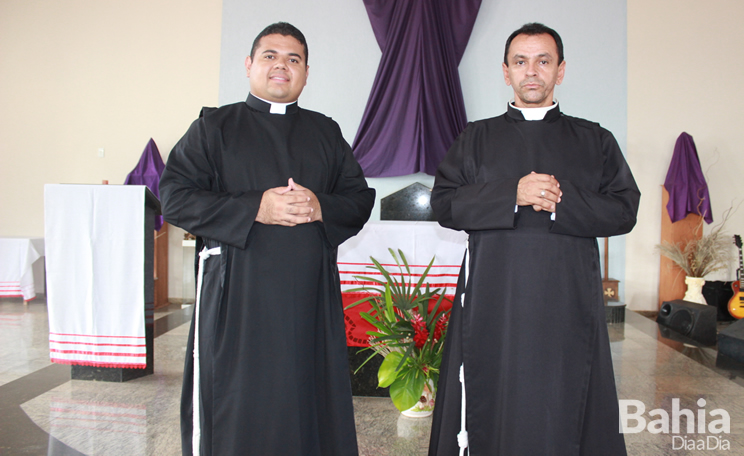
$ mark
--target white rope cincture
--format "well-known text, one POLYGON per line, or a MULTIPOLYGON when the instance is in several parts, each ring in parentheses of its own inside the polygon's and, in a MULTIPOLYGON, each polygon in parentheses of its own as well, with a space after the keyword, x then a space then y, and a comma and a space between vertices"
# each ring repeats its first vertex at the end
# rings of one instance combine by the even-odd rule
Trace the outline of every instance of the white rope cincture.
POLYGON ((200 423, 201 410, 200 401, 200 371, 199 348, 199 310, 204 270, 203 270, 205 261, 211 256, 221 254, 221 248, 217 247, 209 249, 205 246, 199 254, 196 297, 193 315, 195 322, 193 352, 193 385, 192 408, 192 419, 193 423, 192 438, 192 454, 200 454, 200 448, 201 430, 200 423))
MULTIPOLYGON (((461 412, 461 429, 457 436, 460 451, 459 455, 464 456, 465 452, 469 445, 468 438, 468 434, 466 428, 466 394, 464 368, 464 363, 460 365, 459 377, 462 387, 461 412)), ((466 250, 464 265, 465 269, 464 279, 465 287, 467 287, 469 272, 469 241, 466 250)), ((465 299, 465 291, 461 295, 461 306, 464 307, 465 299)))

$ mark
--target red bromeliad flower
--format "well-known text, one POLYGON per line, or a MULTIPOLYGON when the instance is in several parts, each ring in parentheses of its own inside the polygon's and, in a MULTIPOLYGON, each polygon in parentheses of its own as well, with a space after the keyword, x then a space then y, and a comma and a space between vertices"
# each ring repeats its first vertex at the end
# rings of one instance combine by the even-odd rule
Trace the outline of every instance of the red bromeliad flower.
POLYGON ((434 341, 439 340, 446 329, 448 322, 448 315, 442 315, 437 321, 435 325, 434 336, 434 341))
POLYGON ((413 312, 412 315, 411 323, 414 330, 418 333, 421 331, 425 331, 426 330, 426 326, 420 314, 413 312))
POLYGON ((421 348, 425 345, 428 338, 429 334, 427 330, 423 329, 424 330, 416 330, 416 334, 415 334, 413 339, 415 343, 416 348, 421 348))

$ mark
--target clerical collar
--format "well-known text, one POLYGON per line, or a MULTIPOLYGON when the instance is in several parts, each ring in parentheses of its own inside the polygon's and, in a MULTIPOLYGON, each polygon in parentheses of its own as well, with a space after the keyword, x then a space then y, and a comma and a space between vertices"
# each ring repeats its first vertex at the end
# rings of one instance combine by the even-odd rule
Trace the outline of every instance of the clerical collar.
POLYGON ((517 107, 514 103, 514 99, 508 103, 510 107, 517 110, 521 112, 525 120, 530 121, 539 120, 543 120, 548 112, 558 106, 557 100, 554 100, 552 105, 545 107, 529 108, 525 108, 517 107))
POLYGON ((290 114, 298 112, 298 106, 297 101, 290 103, 280 103, 267 101, 255 96, 251 93, 249 93, 246 103, 252 108, 262 112, 277 114, 290 114))

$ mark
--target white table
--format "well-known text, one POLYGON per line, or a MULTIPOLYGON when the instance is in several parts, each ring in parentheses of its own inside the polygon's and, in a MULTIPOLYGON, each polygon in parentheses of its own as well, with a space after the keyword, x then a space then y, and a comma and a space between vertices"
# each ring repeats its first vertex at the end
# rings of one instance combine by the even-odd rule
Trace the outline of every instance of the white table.
POLYGON ((22 297, 26 303, 35 298, 36 279, 42 279, 34 277, 34 263, 40 258, 44 256, 45 249, 44 238, 32 238, 12 237, 10 238, 0 238, 0 297, 22 297))

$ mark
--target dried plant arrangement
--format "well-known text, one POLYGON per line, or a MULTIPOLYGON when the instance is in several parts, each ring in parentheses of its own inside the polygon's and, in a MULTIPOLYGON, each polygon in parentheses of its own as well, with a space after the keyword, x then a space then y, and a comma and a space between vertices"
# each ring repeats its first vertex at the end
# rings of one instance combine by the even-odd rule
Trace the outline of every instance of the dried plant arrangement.
MULTIPOLYGON (((687 276, 701 278, 713 272, 724 268, 731 258, 731 237, 722 230, 731 214, 732 208, 728 208, 723 214, 721 222, 713 227, 710 232, 699 239, 694 239, 687 242, 674 244, 666 242, 656 245, 660 253, 671 260, 683 270, 687 276)), ((696 230, 703 230, 703 221, 701 218, 700 225, 696 230)))

